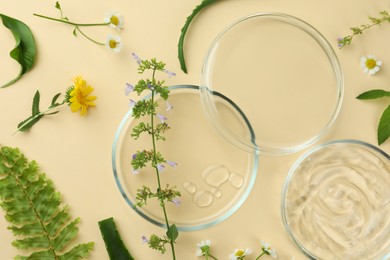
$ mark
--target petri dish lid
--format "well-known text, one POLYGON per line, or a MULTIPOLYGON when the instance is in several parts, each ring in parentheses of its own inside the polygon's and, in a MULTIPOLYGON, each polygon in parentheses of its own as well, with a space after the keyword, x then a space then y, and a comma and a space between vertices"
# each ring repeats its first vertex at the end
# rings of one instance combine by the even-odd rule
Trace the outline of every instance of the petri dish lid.
POLYGON ((212 123, 224 137, 242 149, 264 155, 280 155, 292 153, 302 149, 314 143, 328 130, 335 120, 341 107, 343 96, 343 76, 338 60, 332 48, 325 38, 314 28, 306 22, 286 14, 274 13, 257 13, 242 18, 234 22, 221 32, 216 38, 209 49, 203 64, 201 80, 201 98, 203 106, 212 123), (231 98, 245 113, 253 128, 255 138, 251 139, 230 128, 215 104, 215 98, 212 91, 217 91, 231 98))
MULTIPOLYGON (((179 85, 169 87, 170 91, 169 103, 175 107, 167 112, 165 101, 160 98, 155 100, 159 106, 157 112, 167 117, 170 128, 165 134, 166 141, 157 141, 157 150, 163 154, 164 158, 178 163, 177 167, 173 168, 167 165, 161 175, 162 188, 168 184, 180 191, 181 197, 177 198, 182 202, 179 208, 172 203, 166 203, 169 220, 177 226, 179 230, 186 231, 203 229, 219 223, 229 217, 244 203, 252 188, 257 175, 258 163, 258 156, 240 149, 228 142, 216 131, 204 114, 199 97, 199 87, 190 85, 179 85)), ((140 121, 132 117, 132 110, 129 110, 118 127, 112 147, 112 164, 115 181, 122 196, 129 207, 146 220, 161 227, 166 227, 163 213, 157 199, 149 199, 147 205, 142 207, 134 207, 137 190, 144 185, 150 187, 152 191, 157 189, 155 172, 150 168, 142 169, 139 174, 132 174, 131 159, 133 154, 138 150, 149 149, 151 146, 150 137, 142 134, 138 140, 133 140, 130 135, 131 131, 140 121)), ((216 103, 224 117, 228 120, 231 128, 250 138, 253 132, 244 114, 230 99, 220 93, 214 92, 216 103)), ((150 95, 143 98, 149 99, 150 95)))
POLYGON ((390 255, 390 156, 378 148, 362 141, 354 140, 336 140, 313 148, 296 161, 289 173, 284 185, 282 199, 282 216, 285 227, 291 238, 305 254, 314 259, 388 259, 390 255))

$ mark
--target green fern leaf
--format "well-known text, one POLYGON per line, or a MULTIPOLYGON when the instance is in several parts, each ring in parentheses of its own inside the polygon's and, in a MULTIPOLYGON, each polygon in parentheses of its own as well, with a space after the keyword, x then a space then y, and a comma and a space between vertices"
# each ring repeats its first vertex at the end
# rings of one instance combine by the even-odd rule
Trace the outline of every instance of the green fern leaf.
POLYGON ((8 228, 18 238, 11 244, 19 249, 29 249, 32 253, 28 256, 16 256, 15 259, 40 259, 54 260, 57 259, 80 259, 87 256, 93 248, 94 242, 82 244, 72 247, 66 252, 63 251, 77 235, 78 230, 79 217, 71 221, 67 205, 61 206, 61 194, 55 190, 53 182, 45 177, 47 176, 40 172, 38 164, 34 161, 29 162, 21 152, 16 148, 4 147, 0 147, 0 207, 4 210, 6 219, 10 224, 8 228))

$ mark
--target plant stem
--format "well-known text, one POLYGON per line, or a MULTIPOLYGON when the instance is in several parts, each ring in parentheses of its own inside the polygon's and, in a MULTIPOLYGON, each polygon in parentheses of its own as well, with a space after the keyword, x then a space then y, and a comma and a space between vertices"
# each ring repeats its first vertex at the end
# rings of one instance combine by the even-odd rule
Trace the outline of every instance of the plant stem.
POLYGON ((256 259, 257 260, 261 258, 264 254, 267 254, 263 251, 256 259))
POLYGON ((88 36, 83 32, 81 30, 78 25, 77 27, 76 25, 76 30, 77 30, 86 38, 94 43, 98 44, 99 45, 105 45, 105 44, 94 40, 88 36))
POLYGON ((111 24, 109 23, 111 22, 103 23, 92 23, 90 24, 76 23, 61 19, 54 18, 38 14, 34 14, 32 15, 47 19, 51 20, 68 24, 76 26, 103 26, 111 24))
MULTIPOLYGON (((163 210, 164 217, 167 228, 168 230, 170 226, 167 213, 163 199, 160 199, 160 203, 163 210)), ((155 159, 157 156, 156 142, 155 133, 156 132, 152 131, 152 137, 153 153, 155 159)), ((155 166, 154 167, 156 171, 157 180, 158 186, 158 190, 161 191, 161 183, 159 171, 157 167, 155 160, 154 162, 155 166)), ((170 238, 169 241, 171 247, 173 260, 176 260, 174 244, 174 241, 170 238)), ((154 115, 151 115, 151 128, 154 129, 154 115)), ((155 92, 152 88, 152 95, 151 99, 152 105, 154 102, 155 92)), ((152 81, 154 81, 156 68, 155 70, 154 68, 152 77, 152 81)))
POLYGON ((11 134, 13 135, 19 131, 25 126, 37 118, 37 117, 47 115, 46 113, 53 109, 58 107, 66 103, 65 99, 63 102, 57 105, 53 106, 51 106, 46 110, 37 114, 36 115, 25 122, 16 130, 11 134))

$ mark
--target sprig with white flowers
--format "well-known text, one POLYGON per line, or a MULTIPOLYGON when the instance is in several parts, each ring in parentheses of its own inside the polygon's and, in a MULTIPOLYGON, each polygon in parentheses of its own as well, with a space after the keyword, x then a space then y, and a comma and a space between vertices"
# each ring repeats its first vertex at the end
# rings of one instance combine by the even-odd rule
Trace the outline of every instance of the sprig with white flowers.
POLYGON ((108 12, 104 18, 104 23, 77 23, 70 21, 67 17, 63 15, 63 12, 60 3, 57 1, 54 7, 60 11, 60 18, 54 18, 39 14, 34 14, 35 16, 46 19, 67 24, 73 26, 74 26, 73 34, 75 37, 79 33, 87 39, 92 42, 99 45, 105 46, 114 52, 118 52, 121 50, 122 44, 120 36, 116 36, 109 34, 106 39, 105 43, 98 41, 93 39, 84 32, 81 28, 82 27, 107 26, 108 26, 119 31, 119 30, 123 29, 123 17, 116 12, 108 12))
MULTIPOLYGON (((152 142, 152 148, 137 151, 132 157, 131 164, 133 169, 133 173, 137 174, 148 165, 155 169, 157 185, 157 189, 153 190, 145 185, 137 190, 135 207, 142 207, 147 205, 149 199, 154 198, 158 200, 163 212, 167 230, 164 236, 158 236, 153 234, 148 238, 144 236, 141 241, 148 243, 150 248, 160 251, 162 253, 166 252, 165 245, 170 244, 173 259, 176 259, 174 246, 179 234, 175 224, 170 224, 166 208, 166 203, 180 204, 180 201, 176 198, 181 196, 180 192, 176 190, 176 187, 167 186, 162 188, 160 177, 160 173, 164 170, 166 163, 172 167, 176 167, 176 163, 165 159, 161 153, 157 150, 157 141, 162 140, 166 140, 164 134, 169 128, 166 117, 156 112, 158 105, 155 100, 158 95, 165 101, 168 99, 170 92, 167 86, 164 85, 164 81, 159 81, 155 79, 156 72, 164 72, 170 77, 175 74, 165 69, 165 63, 158 61, 154 58, 150 60, 141 60, 134 52, 133 55, 139 66, 137 71, 142 74, 148 71, 152 74, 151 79, 142 79, 134 86, 130 84, 126 84, 125 94, 135 91, 138 96, 145 92, 149 92, 152 98, 145 100, 145 99, 138 101, 130 100, 130 105, 132 109, 132 116, 136 119, 146 119, 138 124, 132 129, 131 135, 133 139, 137 140, 141 134, 146 134, 150 135, 152 142), (157 118, 161 122, 156 122, 157 118)), ((169 110, 173 106, 167 104, 169 110)))
MULTIPOLYGON (((211 241, 209 240, 204 240, 197 244, 196 256, 200 257, 205 256, 206 260, 211 259, 218 260, 216 257, 211 254, 211 241)), ((272 248, 270 244, 265 242, 262 239, 260 242, 261 249, 261 253, 256 257, 256 260, 257 260, 266 255, 268 255, 276 259, 277 255, 276 251, 272 248)), ((252 254, 252 250, 249 248, 245 248, 247 249, 236 249, 229 255, 229 259, 232 260, 241 260, 245 259, 248 255, 252 254)))

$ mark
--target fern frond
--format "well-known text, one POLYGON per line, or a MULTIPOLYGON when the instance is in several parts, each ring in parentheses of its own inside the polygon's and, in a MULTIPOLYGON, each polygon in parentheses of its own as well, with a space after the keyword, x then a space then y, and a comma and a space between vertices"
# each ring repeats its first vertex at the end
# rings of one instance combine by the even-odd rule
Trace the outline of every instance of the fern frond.
POLYGON ((87 256, 93 248, 94 242, 82 244, 72 247, 66 252, 64 250, 76 236, 78 232, 79 217, 71 221, 67 205, 61 207, 61 197, 60 193, 56 191, 52 181, 47 179, 46 175, 40 172, 38 164, 34 161, 29 162, 21 152, 16 148, 4 147, 0 147, 0 206, 5 212, 5 218, 10 224, 8 228, 18 238, 11 244, 19 249, 29 249, 33 252, 28 256, 16 256, 15 259, 51 259, 55 260, 62 259, 80 259, 87 256))

